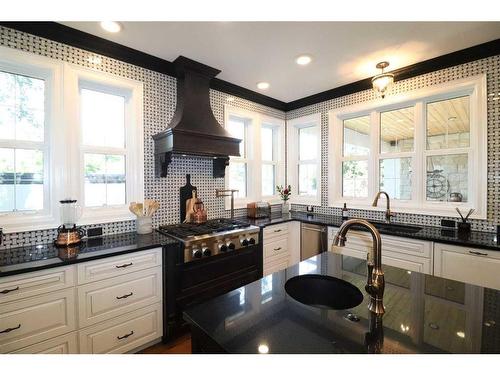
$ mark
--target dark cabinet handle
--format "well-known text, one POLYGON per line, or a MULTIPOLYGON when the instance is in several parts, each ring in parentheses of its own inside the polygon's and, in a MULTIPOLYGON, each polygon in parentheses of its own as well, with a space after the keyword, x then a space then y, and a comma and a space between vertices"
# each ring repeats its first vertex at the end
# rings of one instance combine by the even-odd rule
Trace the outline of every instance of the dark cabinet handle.
POLYGON ((281 230, 283 229, 281 229, 274 230, 275 233, 283 231, 281 230))
POLYGON ((117 339, 121 340, 129 337, 130 336, 134 334, 134 333, 133 329, 131 332, 122 336, 117 336, 117 339))
POLYGON ((118 265, 114 267, 118 268, 125 268, 129 266, 133 265, 133 262, 129 262, 131 263, 122 264, 124 265, 118 265))
POLYGON ((130 294, 126 294, 122 296, 117 296, 116 299, 124 299, 129 297, 133 295, 133 292, 128 293, 130 294))
POLYGON ((18 326, 12 328, 8 328, 4 330, 0 331, 0 334, 5 333, 6 333, 19 329, 21 326, 21 324, 18 324, 18 326))
POLYGON ((469 251, 470 254, 482 256, 488 256, 488 254, 486 253, 484 253, 476 251, 469 251))
POLYGON ((119 340, 127 339, 125 338, 132 336, 134 333, 134 331, 129 331, 131 332, 126 334, 126 335, 121 336, 117 336, 115 337, 119 340))
POLYGON ((279 248, 274 248, 274 251, 278 251, 282 249, 281 247, 277 247, 279 248))
POLYGON ((7 293, 19 290, 19 286, 16 287, 12 289, 7 289, 0 291, 1 294, 7 294, 7 293))

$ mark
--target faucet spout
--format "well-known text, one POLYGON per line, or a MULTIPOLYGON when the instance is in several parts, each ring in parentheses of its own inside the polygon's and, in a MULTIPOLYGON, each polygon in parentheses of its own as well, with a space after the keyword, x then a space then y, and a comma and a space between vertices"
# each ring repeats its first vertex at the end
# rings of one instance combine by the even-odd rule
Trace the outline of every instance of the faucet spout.
POLYGON ((379 198, 380 198, 380 195, 385 195, 386 199, 386 208, 385 217, 387 222, 389 223, 392 216, 394 216, 390 209, 390 198, 388 194, 384 191, 379 191, 376 195, 372 204, 373 207, 377 207, 379 198))
POLYGON ((381 315, 383 315, 385 311, 383 303, 383 297, 385 286, 384 274, 382 268, 382 248, 380 232, 370 223, 363 219, 350 219, 343 223, 339 229, 333 241, 333 245, 343 247, 345 246, 347 232, 351 229, 352 226, 363 226, 369 231, 372 237, 372 248, 367 257, 367 283, 365 287, 366 292, 370 295, 370 301, 368 307, 371 312, 381 315))

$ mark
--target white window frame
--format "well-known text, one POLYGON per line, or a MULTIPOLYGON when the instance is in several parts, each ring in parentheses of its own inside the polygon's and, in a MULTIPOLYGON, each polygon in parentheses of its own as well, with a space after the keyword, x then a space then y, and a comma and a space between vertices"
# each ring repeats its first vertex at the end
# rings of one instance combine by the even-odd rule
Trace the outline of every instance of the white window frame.
POLYGON ((144 164, 143 141, 143 83, 125 78, 84 68, 71 64, 65 64, 65 103, 66 121, 69 125, 69 140, 72 152, 69 156, 72 167, 67 184, 72 187, 70 197, 76 197, 82 207, 82 218, 78 221, 80 225, 111 222, 136 219, 134 215, 128 209, 129 203, 134 201, 139 202, 143 201, 144 195, 144 164), (125 100, 125 148, 118 148, 92 147, 83 145, 81 127, 80 92, 83 88, 124 96, 125 100), (124 155, 126 164, 126 203, 122 205, 106 205, 99 207, 85 207, 84 196, 84 153, 95 152, 99 153, 124 155))
POLYGON ((44 152, 44 204, 42 210, 8 212, 0 214, 0 225, 6 233, 24 231, 36 229, 49 229, 59 226, 59 198, 64 192, 64 187, 59 183, 63 178, 66 165, 64 154, 60 148, 53 146, 58 143, 60 135, 63 131, 62 112, 62 103, 60 94, 62 87, 62 63, 49 58, 5 47, 0 47, 0 70, 6 71, 10 73, 24 75, 45 80, 44 137, 44 142, 14 141, 0 141, 0 147, 15 148, 40 149, 41 145, 44 152))
POLYGON ((322 142, 321 131, 321 113, 316 113, 310 115, 304 116, 287 121, 287 184, 292 185, 292 194, 289 202, 293 204, 318 205, 317 206, 321 205, 321 196, 322 174, 321 167, 322 159, 321 146, 322 142), (298 153, 299 149, 298 145, 299 139, 299 129, 314 126, 318 136, 317 153, 318 156, 316 160, 307 161, 307 163, 313 162, 317 165, 318 177, 318 183, 317 194, 313 196, 298 196, 298 177, 299 157, 298 153))
POLYGON ((455 207, 466 209, 475 208, 475 212, 470 218, 487 219, 487 138, 486 75, 482 74, 405 93, 354 105, 337 110, 329 110, 329 126, 328 159, 329 171, 328 184, 329 188, 328 203, 329 207, 342 207, 345 201, 349 207, 355 208, 382 211, 383 207, 376 208, 371 206, 372 199, 378 190, 379 174, 379 160, 389 157, 397 157, 398 153, 386 154, 379 154, 380 112, 413 106, 415 110, 415 137, 413 153, 401 153, 402 157, 412 155, 412 199, 407 201, 391 200, 391 208, 397 212, 444 216, 456 216, 455 207), (470 96, 470 148, 427 151, 425 147, 426 127, 426 103, 433 102, 466 95, 470 96), (356 117, 367 114, 371 116, 370 142, 371 148, 369 157, 368 178, 368 199, 350 199, 342 196, 342 171, 341 167, 343 135, 342 131, 344 119, 356 117), (458 152, 469 154, 468 202, 430 202, 425 199, 426 180, 424 176, 427 154, 453 154, 458 152))
MULTIPOLYGON (((240 161, 244 161, 247 165, 247 193, 246 197, 234 198, 234 208, 246 208, 247 204, 256 201, 264 201, 272 204, 276 204, 280 202, 279 196, 277 192, 274 196, 262 196, 262 165, 268 163, 261 160, 261 128, 263 124, 274 127, 277 131, 276 136, 276 142, 277 150, 276 160, 273 162, 276 166, 276 185, 284 184, 284 155, 285 151, 284 138, 284 132, 285 124, 284 120, 225 104, 224 109, 224 126, 226 127, 229 122, 229 118, 233 116, 246 120, 246 143, 245 158, 231 156, 229 160, 240 161)), ((225 187, 229 188, 229 173, 226 169, 225 180, 225 187)), ((230 198, 225 198, 225 208, 230 209, 230 198)))

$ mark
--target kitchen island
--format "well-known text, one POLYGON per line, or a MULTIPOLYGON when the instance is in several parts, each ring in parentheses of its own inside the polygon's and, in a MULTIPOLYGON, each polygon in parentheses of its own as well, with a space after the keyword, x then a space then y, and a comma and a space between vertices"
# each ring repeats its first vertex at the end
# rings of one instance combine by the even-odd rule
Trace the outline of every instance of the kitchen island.
POLYGON ((386 278, 386 287, 384 298, 386 313, 381 319, 369 313, 367 308, 368 296, 364 290, 366 279, 366 261, 332 253, 323 253, 283 270, 185 311, 184 318, 191 324, 193 353, 235 353, 239 354, 278 353, 494 353, 500 353, 500 291, 463 283, 388 266, 383 266, 386 278), (364 299, 360 305, 348 310, 329 310, 305 305, 295 300, 286 293, 285 284, 288 279, 302 274, 320 274, 332 276, 352 283, 363 293, 364 299))

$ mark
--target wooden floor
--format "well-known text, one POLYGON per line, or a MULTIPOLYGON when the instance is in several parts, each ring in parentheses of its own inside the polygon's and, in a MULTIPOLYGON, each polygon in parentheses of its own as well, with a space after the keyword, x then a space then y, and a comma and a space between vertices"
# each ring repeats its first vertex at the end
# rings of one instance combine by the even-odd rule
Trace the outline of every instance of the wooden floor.
POLYGON ((137 354, 191 354, 191 337, 189 333, 176 339, 173 342, 165 344, 163 343, 159 343, 145 349, 137 354))

